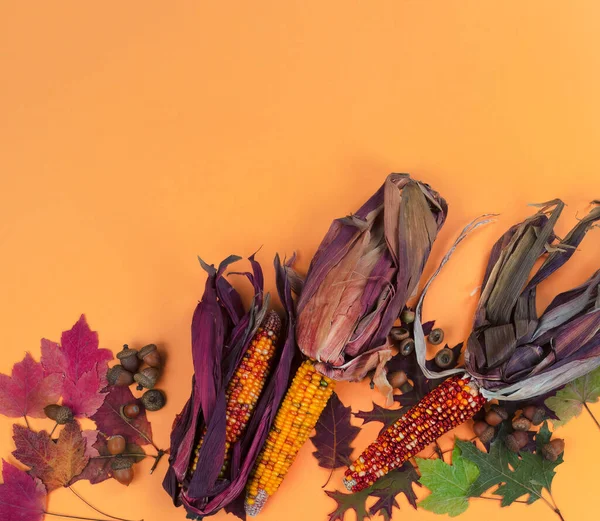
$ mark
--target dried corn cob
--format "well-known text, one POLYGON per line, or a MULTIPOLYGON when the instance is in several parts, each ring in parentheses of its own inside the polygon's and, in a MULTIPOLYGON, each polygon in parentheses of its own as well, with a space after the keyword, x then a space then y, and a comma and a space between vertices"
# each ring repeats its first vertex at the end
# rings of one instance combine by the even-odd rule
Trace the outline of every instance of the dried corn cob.
MULTIPOLYGON (((230 455, 230 447, 239 440, 250 419, 269 373, 274 357, 278 335, 281 329, 281 320, 276 312, 271 311, 266 316, 261 327, 257 331, 228 385, 226 392, 226 425, 225 459, 221 472, 221 477, 226 473, 230 455)), ((195 471, 203 438, 201 437, 195 449, 195 455, 189 470, 191 472, 195 471)))
POLYGON ((280 407, 262 452, 257 461, 247 486, 246 505, 246 513, 251 516, 257 515, 263 507, 268 497, 276 492, 294 460, 299 450, 306 441, 315 426, 333 391, 335 381, 316 372, 313 360, 307 360, 302 363, 295 376, 280 407))
POLYGON ((354 493, 370 486, 378 479, 404 463, 442 435, 473 417, 486 401, 475 385, 466 377, 455 376, 448 379, 430 392, 404 415, 381 434, 346 471, 344 481, 346 488, 354 493))

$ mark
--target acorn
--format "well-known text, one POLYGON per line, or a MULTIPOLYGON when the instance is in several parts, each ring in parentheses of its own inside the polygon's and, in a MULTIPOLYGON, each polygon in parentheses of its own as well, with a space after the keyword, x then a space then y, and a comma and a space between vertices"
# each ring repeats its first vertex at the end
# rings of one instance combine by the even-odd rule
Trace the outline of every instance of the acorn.
POLYGON ((514 430, 519 431, 527 431, 531 428, 532 424, 530 420, 523 416, 519 416, 521 417, 514 418, 512 421, 512 426, 514 430))
POLYGON ((393 372, 388 375, 388 381, 393 388, 399 388, 406 383, 408 379, 406 374, 403 370, 393 372))
POLYGON ((124 343, 122 351, 118 352, 116 356, 119 360, 122 366, 129 372, 134 373, 138 370, 140 364, 140 360, 137 355, 138 355, 138 351, 135 349, 130 349, 128 345, 124 343))
POLYGON ((410 338, 406 338, 400 343, 399 347, 399 351, 403 356, 407 356, 414 352, 415 347, 415 343, 414 340, 410 338))
POLYGON ((542 447, 542 454, 544 458, 550 461, 555 462, 562 453, 564 452, 565 444, 563 439, 558 438, 552 440, 547 444, 542 447))
POLYGON ((508 449, 514 453, 518 453, 522 448, 526 446, 529 441, 529 437, 527 433, 523 431, 516 431, 511 434, 507 435, 505 439, 505 443, 508 449))
POLYGON ((435 328, 430 332, 428 336, 428 340, 431 344, 435 345, 439 345, 444 339, 444 333, 443 329, 439 328, 435 328))
POLYGON ((402 327, 393 327, 390 332, 389 337, 390 341, 395 344, 399 345, 403 340, 407 339, 410 335, 408 330, 402 327))
POLYGON ((120 415, 126 420, 130 420, 134 419, 139 416, 140 412, 140 406, 136 403, 130 403, 125 405, 120 408, 120 415))
POLYGON ((134 474, 133 469, 133 463, 131 459, 126 457, 118 456, 113 459, 111 463, 112 473, 114 478, 120 483, 126 486, 130 484, 133 479, 134 474))
POLYGON ((136 373, 133 377, 137 384, 136 389, 141 391, 143 388, 152 389, 156 383, 158 379, 159 375, 159 371, 154 367, 147 367, 136 373))
POLYGON ((476 421, 473 426, 473 430, 476 435, 482 443, 486 444, 492 441, 495 433, 495 429, 483 421, 476 421))
POLYGON ((485 415, 485 420, 489 425, 494 426, 498 425, 508 418, 508 414, 505 408, 496 405, 492 405, 485 415))
POLYGON ((119 386, 128 386, 132 384, 134 380, 132 373, 128 371, 121 365, 115 365, 109 369, 107 375, 107 379, 110 385, 119 386))
POLYGON ((400 317, 400 319, 402 323, 407 324, 411 324, 414 322, 415 318, 415 313, 414 311, 407 308, 406 308, 401 312, 400 317))
POLYGON ((115 435, 108 438, 107 443, 107 449, 110 455, 117 455, 122 454, 125 450, 127 444, 125 438, 121 435, 115 435))
POLYGON ((450 367, 453 363, 455 359, 454 352, 450 348, 446 347, 438 352, 435 357, 435 362, 437 366, 443 369, 450 367))
POLYGON ((144 406, 147 410, 151 411, 155 411, 159 410, 164 406, 166 402, 166 396, 162 391, 155 389, 152 390, 149 390, 144 393, 141 399, 144 406))
POLYGON ((62 406, 57 404, 52 404, 45 407, 44 411, 47 417, 55 421, 58 425, 63 425, 72 421, 73 421, 73 414, 70 408, 66 406, 62 406))
POLYGON ((545 409, 541 406, 529 405, 522 410, 524 416, 531 421, 533 425, 540 425, 544 420, 546 413, 545 409))
POLYGON ((149 344, 140 349, 139 353, 137 354, 138 358, 151 367, 160 368, 162 363, 160 354, 155 344, 149 344))

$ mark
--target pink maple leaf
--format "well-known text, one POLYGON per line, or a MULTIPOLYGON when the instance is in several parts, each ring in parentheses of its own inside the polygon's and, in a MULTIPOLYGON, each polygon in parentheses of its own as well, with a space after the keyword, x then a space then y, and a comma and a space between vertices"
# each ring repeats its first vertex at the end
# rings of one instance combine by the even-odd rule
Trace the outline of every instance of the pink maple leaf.
POLYGON ((71 409, 75 416, 83 416, 88 417, 93 415, 103 403, 107 393, 100 392, 106 385, 105 377, 101 377, 96 366, 85 373, 75 382, 68 378, 65 381, 63 387, 63 404, 71 409))
POLYGON ((2 459, 3 469, 2 467, 3 484, 0 484, 0 518, 4 521, 41 521, 45 515, 46 495, 46 490, 42 482, 38 479, 10 464, 2 459))
POLYGON ((65 366, 66 364, 64 355, 62 352, 59 344, 46 339, 41 339, 41 363, 44 369, 45 375, 57 373, 64 376, 65 366))
POLYGON ((44 411, 45 406, 54 403, 60 398, 62 389, 62 378, 57 374, 45 375, 43 365, 34 360, 28 352, 22 361, 14 364, 11 376, 0 374, 0 413, 13 418, 17 417, 28 416, 41 418, 45 416, 44 411))

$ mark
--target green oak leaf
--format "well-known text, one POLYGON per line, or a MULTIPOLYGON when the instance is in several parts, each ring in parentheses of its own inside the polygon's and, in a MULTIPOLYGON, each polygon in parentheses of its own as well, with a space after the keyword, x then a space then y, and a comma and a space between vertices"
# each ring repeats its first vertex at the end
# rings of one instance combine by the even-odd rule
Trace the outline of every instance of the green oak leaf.
POLYGON ((456 445, 461 451, 463 457, 476 465, 479 470, 479 475, 469 492, 470 497, 478 497, 495 485, 500 486, 492 493, 502 497, 501 506, 507 506, 511 504, 517 499, 526 495, 528 503, 532 503, 541 498, 543 488, 550 490, 556 467, 563 461, 562 455, 554 463, 544 459, 541 453, 541 447, 550 440, 550 433, 546 422, 537 437, 537 443, 538 449, 536 453, 530 453, 524 452, 518 455, 508 450, 501 435, 492 444, 489 453, 482 452, 477 447, 470 443, 457 440, 456 445))
POLYGON ((456 516, 464 512, 468 507, 469 491, 480 474, 476 464, 462 457, 460 450, 456 446, 452 455, 452 466, 439 459, 417 459, 421 474, 421 483, 431 490, 431 494, 418 504, 424 509, 439 514, 447 514, 452 517, 456 516))
POLYGON ((580 414, 585 403, 596 403, 600 397, 600 367, 589 373, 571 382, 553 396, 545 400, 545 405, 555 412, 560 420, 553 420, 554 426, 559 426, 563 425, 580 414))

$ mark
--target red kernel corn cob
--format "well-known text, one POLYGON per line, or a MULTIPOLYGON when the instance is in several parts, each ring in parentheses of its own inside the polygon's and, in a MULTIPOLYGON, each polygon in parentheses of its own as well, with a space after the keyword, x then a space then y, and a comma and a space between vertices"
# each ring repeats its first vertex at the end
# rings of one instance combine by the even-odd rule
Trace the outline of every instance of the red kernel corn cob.
MULTIPOLYGON (((227 469, 230 453, 230 447, 239 440, 249 422, 271 368, 276 348, 277 339, 281 329, 281 320, 276 312, 270 311, 257 331, 228 385, 226 392, 226 429, 225 460, 221 473, 222 477, 227 469)), ((203 439, 202 436, 196 447, 194 459, 190 467, 190 472, 195 471, 203 439)))
POLYGON ((276 492, 293 462, 298 452, 307 439, 315 426, 333 391, 335 382, 316 371, 312 360, 306 360, 300 366, 277 413, 273 426, 266 441, 262 452, 256 462, 246 489, 246 498, 245 507, 247 515, 254 516, 261 511, 269 496, 276 492))
POLYGON ((378 479, 398 467, 432 443, 442 435, 473 417, 482 407, 486 401, 474 384, 470 383, 470 379, 455 376, 448 379, 430 392, 418 403, 380 435, 345 472, 344 483, 347 489, 353 492, 358 492, 370 486, 378 479))

